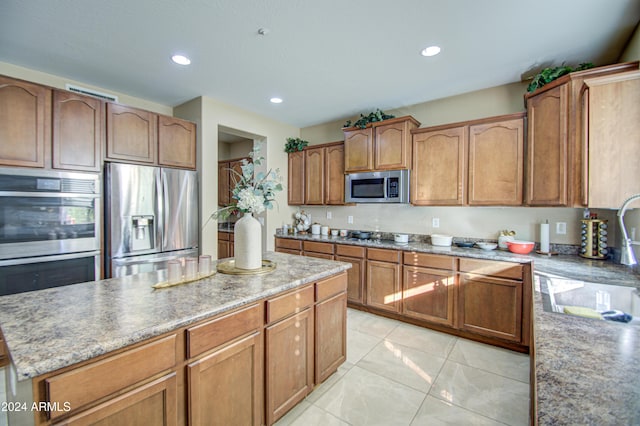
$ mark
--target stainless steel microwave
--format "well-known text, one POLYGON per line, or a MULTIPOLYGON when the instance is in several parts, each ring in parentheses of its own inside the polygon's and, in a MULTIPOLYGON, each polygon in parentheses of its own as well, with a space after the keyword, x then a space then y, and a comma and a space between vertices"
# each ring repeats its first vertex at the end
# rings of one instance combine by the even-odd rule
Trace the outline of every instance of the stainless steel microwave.
POLYGON ((354 173, 345 175, 345 202, 350 203, 409 203, 409 194, 410 170, 393 170, 395 171, 374 172, 354 173))

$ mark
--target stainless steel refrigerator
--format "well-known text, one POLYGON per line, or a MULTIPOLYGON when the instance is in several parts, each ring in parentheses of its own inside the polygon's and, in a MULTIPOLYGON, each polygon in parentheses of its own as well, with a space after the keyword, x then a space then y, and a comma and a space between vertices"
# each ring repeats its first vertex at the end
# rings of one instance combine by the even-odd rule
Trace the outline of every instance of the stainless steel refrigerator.
POLYGON ((106 277, 117 277, 166 268, 169 260, 183 257, 198 256, 199 229, 198 214, 198 184, 196 171, 114 163, 107 163, 105 167, 105 234, 106 240, 105 273, 106 277))

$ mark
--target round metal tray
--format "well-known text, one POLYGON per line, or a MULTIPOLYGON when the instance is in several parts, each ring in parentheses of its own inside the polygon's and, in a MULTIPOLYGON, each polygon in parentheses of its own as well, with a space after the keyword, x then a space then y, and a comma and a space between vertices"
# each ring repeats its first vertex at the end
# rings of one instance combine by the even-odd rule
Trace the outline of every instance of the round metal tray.
POLYGON ((217 271, 224 274, 237 275, 257 275, 266 274, 272 272, 276 267, 276 263, 269 260, 263 259, 261 268, 248 270, 235 267, 235 258, 227 261, 221 262, 217 264, 217 271))

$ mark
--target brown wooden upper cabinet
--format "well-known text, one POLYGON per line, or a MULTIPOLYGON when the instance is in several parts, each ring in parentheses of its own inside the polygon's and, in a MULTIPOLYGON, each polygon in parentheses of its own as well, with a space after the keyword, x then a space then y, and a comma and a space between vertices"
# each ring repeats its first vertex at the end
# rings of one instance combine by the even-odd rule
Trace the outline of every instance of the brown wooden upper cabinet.
POLYGON ((232 160, 222 161, 218 162, 218 205, 222 206, 226 206, 230 204, 232 200, 232 193, 239 178, 238 175, 242 173, 241 169, 243 160, 251 160, 247 157, 232 160))
POLYGON ((42 86, 6 77, 0 75, 0 164, 8 166, 39 167, 45 167, 45 152, 50 148, 51 128, 51 90, 42 86))
POLYGON ((524 134, 524 113, 518 113, 483 119, 413 130, 413 167, 411 179, 411 202, 415 205, 522 205, 524 134))
POLYGON ((388 170, 407 169, 411 167, 411 130, 419 127, 420 123, 411 116, 404 116, 370 124, 365 129, 361 129, 352 127, 343 129, 345 138, 344 152, 345 172, 353 172, 377 170, 388 170))
POLYGON ((585 80, 583 91, 583 135, 585 143, 588 147, 588 155, 585 159, 587 173, 584 177, 582 188, 583 203, 594 208, 619 208, 627 198, 640 192, 640 169, 637 164, 640 154, 640 71, 633 71, 585 80))
MULTIPOLYGON (((586 206, 588 201, 585 189, 587 185, 590 153, 590 148, 584 134, 584 127, 582 89, 585 79, 619 73, 638 69, 638 62, 633 62, 602 67, 571 73, 560 78, 531 93, 524 96, 527 109, 528 124, 527 153, 527 171, 525 187, 525 204, 535 206, 586 206)), ((610 168, 618 167, 619 158, 609 164, 610 168)))
POLYGON ((158 115, 158 161, 159 165, 182 168, 196 169, 196 128, 195 123, 168 116, 158 115))
POLYGON ((341 141, 327 144, 317 145, 306 148, 302 151, 290 153, 288 160, 288 205, 344 205, 344 145, 341 141))
POLYGON ((107 141, 106 158, 112 160, 120 160, 156 164, 157 132, 157 114, 144 110, 112 103, 107 103, 107 141))
POLYGON ((172 117, 163 116, 152 112, 113 103, 107 103, 107 130, 106 159, 120 161, 161 165, 175 167, 196 169, 196 139, 195 124, 190 122, 172 117))
POLYGON ((96 98, 76 94, 72 92, 56 90, 53 93, 52 164, 53 168, 92 171, 101 171, 101 166, 102 149, 104 137, 104 102, 96 98))

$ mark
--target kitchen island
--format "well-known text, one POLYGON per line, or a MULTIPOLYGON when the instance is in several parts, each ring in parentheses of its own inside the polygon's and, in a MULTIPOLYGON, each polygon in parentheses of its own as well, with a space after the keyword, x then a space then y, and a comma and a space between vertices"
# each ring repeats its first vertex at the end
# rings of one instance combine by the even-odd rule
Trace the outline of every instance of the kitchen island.
MULTIPOLYGON (((48 424, 62 420, 85 421, 89 415, 104 418, 117 407, 126 407, 131 398, 145 402, 145 396, 156 398, 146 409, 159 408, 165 424, 186 424, 187 413, 195 418, 213 404, 203 374, 212 368, 216 375, 224 374, 234 391, 249 395, 251 423, 265 423, 270 424, 305 395, 344 360, 346 315, 346 270, 351 266, 345 263, 268 252, 263 257, 278 264, 274 272, 264 275, 216 275, 192 283, 155 291, 150 285, 166 280, 166 271, 156 272, 0 297, 0 324, 11 359, 7 399, 33 407, 33 401, 46 403, 35 410, 9 413, 10 423, 15 417, 15 424, 48 424), (242 372, 216 369, 226 358, 242 365, 242 372), (289 375, 290 383, 277 383, 287 366, 303 372, 289 375), (295 388, 296 396, 283 395, 283 388, 295 388), (196 407, 197 397, 206 398, 196 407), (290 362, 304 362, 301 367, 290 362)), ((241 408, 230 403, 229 410, 241 408)))
MULTIPOLYGON (((568 425, 581 424, 599 425, 640 424, 640 326, 585 318, 544 311, 540 288, 531 282, 533 288, 532 301, 531 376, 533 410, 532 417, 541 425, 568 425)), ((473 259, 532 264, 534 273, 545 273, 587 282, 640 288, 640 269, 615 264, 610 261, 590 260, 571 255, 547 256, 535 254, 521 255, 499 250, 487 251, 474 248, 438 247, 422 242, 411 242, 407 244, 397 244, 392 241, 361 241, 339 237, 307 235, 290 236, 279 235, 275 237, 303 241, 329 243, 365 248, 397 250, 406 253, 423 253, 473 259)))

